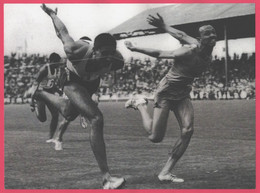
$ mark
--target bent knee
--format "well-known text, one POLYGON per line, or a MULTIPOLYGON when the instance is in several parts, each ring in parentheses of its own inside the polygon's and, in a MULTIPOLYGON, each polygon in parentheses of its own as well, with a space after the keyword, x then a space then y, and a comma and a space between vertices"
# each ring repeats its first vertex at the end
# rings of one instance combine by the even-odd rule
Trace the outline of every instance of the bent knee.
POLYGON ((42 113, 37 113, 36 111, 36 116, 39 121, 41 122, 45 122, 47 119, 47 117, 42 113))
POLYGON ((85 117, 90 121, 91 124, 103 124, 104 120, 103 115, 100 113, 93 115, 89 117, 85 117))
POLYGON ((68 124, 72 121, 71 120, 64 118, 61 122, 61 124, 68 124))
POLYGON ((189 127, 184 127, 182 130, 182 137, 189 137, 189 138, 193 135, 194 131, 194 130, 193 126, 187 126, 189 127))

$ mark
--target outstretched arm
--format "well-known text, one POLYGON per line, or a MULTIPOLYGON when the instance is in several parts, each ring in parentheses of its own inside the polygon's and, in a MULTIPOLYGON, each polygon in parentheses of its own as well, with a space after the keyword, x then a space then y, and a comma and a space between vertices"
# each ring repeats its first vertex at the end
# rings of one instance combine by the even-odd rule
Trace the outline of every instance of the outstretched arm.
POLYGON ((55 11, 48 7, 44 4, 42 4, 41 9, 42 7, 43 11, 47 13, 51 18, 57 35, 60 39, 62 42, 64 46, 64 50, 69 60, 79 59, 84 56, 87 51, 89 47, 89 45, 88 43, 82 44, 82 42, 76 41, 75 42, 71 36, 70 36, 68 31, 64 23, 58 18, 57 13, 57 9, 55 9, 55 11))
POLYGON ((153 49, 147 48, 142 48, 134 46, 133 46, 131 42, 127 41, 125 43, 126 46, 129 50, 145 54, 156 58, 173 59, 179 57, 187 56, 193 53, 193 50, 197 48, 197 45, 194 44, 185 46, 182 47, 173 51, 165 51, 153 49))
POLYGON ((161 29, 172 36, 177 39, 182 43, 187 44, 194 44, 198 45, 199 44, 198 40, 188 35, 184 32, 169 26, 165 24, 165 23, 162 17, 157 13, 158 18, 155 17, 151 15, 148 16, 147 20, 149 24, 154 26, 160 29, 161 29))
POLYGON ((67 29, 63 22, 58 18, 57 13, 57 9, 56 7, 55 11, 48 7, 44 4, 42 4, 41 8, 42 8, 44 12, 48 14, 51 18, 57 35, 61 40, 63 44, 65 44, 69 43, 74 42, 74 41, 69 34, 67 29))
POLYGON ((133 44, 129 41, 125 41, 125 43, 124 41, 125 45, 130 51, 142 53, 153 57, 158 58, 161 54, 162 51, 160 50, 152 49, 148 48, 144 48, 133 46, 133 44))

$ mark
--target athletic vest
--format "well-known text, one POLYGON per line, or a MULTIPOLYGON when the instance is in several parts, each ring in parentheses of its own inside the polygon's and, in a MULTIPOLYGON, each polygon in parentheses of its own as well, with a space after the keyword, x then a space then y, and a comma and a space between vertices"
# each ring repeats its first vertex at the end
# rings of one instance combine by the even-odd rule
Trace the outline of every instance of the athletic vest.
POLYGON ((51 64, 47 64, 47 68, 48 72, 47 76, 41 81, 40 86, 41 87, 47 89, 48 89, 52 88, 55 84, 55 80, 58 76, 58 69, 55 68, 54 71, 53 75, 51 72, 50 65, 51 64))

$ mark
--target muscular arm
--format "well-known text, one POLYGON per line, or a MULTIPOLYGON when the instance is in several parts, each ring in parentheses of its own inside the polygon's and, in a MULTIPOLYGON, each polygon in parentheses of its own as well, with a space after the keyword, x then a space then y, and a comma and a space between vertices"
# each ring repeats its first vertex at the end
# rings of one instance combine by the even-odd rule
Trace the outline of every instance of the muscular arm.
POLYGON ((159 57, 157 58, 172 59, 180 58, 182 57, 186 57, 192 54, 193 52, 194 54, 194 50, 197 46, 193 44, 193 45, 184 46, 178 49, 171 51, 161 51, 159 57))
POLYGON ((89 45, 88 43, 82 44, 82 42, 76 41, 75 42, 71 36, 70 36, 68 31, 65 25, 59 18, 56 13, 58 13, 49 8, 44 4, 42 6, 43 11, 45 11, 51 18, 57 35, 62 42, 64 46, 64 50, 68 58, 68 59, 72 60, 79 59, 84 56, 89 47, 89 45))
POLYGON ((57 35, 60 39, 64 45, 71 43, 74 43, 74 41, 72 37, 70 36, 68 31, 65 25, 64 24, 58 17, 54 12, 51 12, 49 15, 51 18, 57 35))
POLYGON ((180 41, 183 44, 194 44, 198 45, 199 44, 198 40, 188 35, 184 32, 182 31, 169 26, 170 25, 165 24, 165 23, 162 17, 157 13, 158 18, 151 15, 148 16, 147 20, 149 24, 154 26, 160 29, 161 29, 172 36, 173 37, 180 41))
POLYGON ((145 48, 138 47, 134 47, 131 51, 142 53, 152 57, 159 58, 160 54, 161 56, 162 51, 160 50, 145 48))
POLYGON ((187 45, 173 51, 166 51, 158 50, 154 49, 146 48, 137 47, 133 46, 131 42, 125 42, 126 47, 130 50, 133 51, 141 53, 148 55, 152 57, 159 58, 170 59, 174 59, 174 58, 187 56, 193 53, 193 50, 198 46, 194 44, 192 45, 187 45))
POLYGON ((164 30, 173 37, 180 41, 180 43, 185 44, 194 44, 198 45, 199 44, 198 40, 188 35, 184 32, 169 26, 165 26, 164 30))

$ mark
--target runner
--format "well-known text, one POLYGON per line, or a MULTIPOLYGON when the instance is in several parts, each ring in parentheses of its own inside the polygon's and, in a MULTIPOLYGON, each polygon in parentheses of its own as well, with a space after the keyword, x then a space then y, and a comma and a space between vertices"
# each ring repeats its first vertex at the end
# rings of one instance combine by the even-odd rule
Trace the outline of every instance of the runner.
POLYGON ((90 130, 90 140, 91 146, 101 172, 103 180, 103 189, 116 189, 122 187, 126 180, 123 178, 112 177, 109 171, 107 160, 105 144, 103 136, 103 131, 104 121, 102 112, 91 98, 92 94, 95 93, 99 86, 101 76, 108 72, 123 68, 124 62, 120 52, 115 49, 117 44, 115 39, 111 34, 105 33, 99 34, 95 39, 93 44, 80 40, 76 41, 70 36, 66 27, 63 23, 57 16, 57 10, 53 11, 44 4, 42 6, 43 11, 47 13, 52 20, 57 35, 63 43, 65 52, 68 58, 66 71, 63 75, 63 89, 68 98, 66 99, 50 94, 45 91, 35 91, 34 98, 38 97, 50 101, 63 115, 67 120, 74 119, 74 114, 70 112, 77 112, 87 120, 90 130))
MULTIPOLYGON (((45 100, 38 100, 32 99, 31 105, 32 111, 35 111, 36 116, 40 122, 44 122, 47 120, 46 111, 46 105, 51 113, 51 119, 49 133, 49 139, 45 143, 51 143, 51 142, 55 143, 55 150, 62 150, 62 137, 70 122, 64 118, 62 119, 58 127, 59 113, 57 109, 51 104, 45 100), (58 135, 56 139, 54 137, 57 127, 59 128, 58 135)), ((55 53, 50 54, 49 58, 49 62, 41 68, 36 76, 36 79, 32 86, 29 90, 34 90, 37 88, 45 91, 52 94, 57 94, 61 96, 63 93, 59 88, 57 81, 60 75, 61 71, 62 65, 64 65, 61 59, 60 55, 54 52, 55 53)), ((29 91, 26 97, 29 97, 31 91, 29 91)))
POLYGON ((195 77, 200 76, 202 72, 206 70, 207 66, 210 64, 212 51, 216 43, 216 33, 214 28, 210 25, 205 25, 199 28, 200 40, 194 38, 179 30, 173 28, 165 24, 163 19, 158 13, 156 17, 150 15, 147 19, 148 23, 168 33, 185 45, 178 49, 171 51, 164 51, 133 46, 132 42, 126 41, 125 44, 129 50, 142 53, 157 58, 174 59, 174 64, 164 78, 160 82, 155 93, 153 118, 152 119, 147 110, 147 105, 148 101, 145 97, 141 97, 128 100, 125 105, 126 108, 133 108, 139 110, 142 117, 144 128, 149 135, 149 139, 154 143, 158 143, 163 140, 165 133, 170 109, 174 112, 180 126, 181 134, 179 138, 173 147, 169 158, 159 174, 158 177, 160 181, 183 182, 185 181, 181 178, 177 177, 171 173, 175 165, 187 148, 194 130, 194 110, 189 96, 192 83, 195 77))

